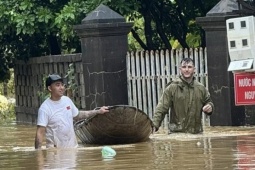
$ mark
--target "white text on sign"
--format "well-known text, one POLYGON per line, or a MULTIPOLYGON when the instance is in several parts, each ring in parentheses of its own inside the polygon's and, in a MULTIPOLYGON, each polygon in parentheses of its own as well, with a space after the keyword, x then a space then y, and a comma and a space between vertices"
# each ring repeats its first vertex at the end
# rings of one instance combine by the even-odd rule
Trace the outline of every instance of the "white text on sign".
POLYGON ((246 87, 255 86, 255 78, 252 78, 252 79, 245 77, 247 78, 239 79, 238 83, 239 87, 246 87))
POLYGON ((255 99, 255 91, 246 91, 245 94, 245 99, 255 99))

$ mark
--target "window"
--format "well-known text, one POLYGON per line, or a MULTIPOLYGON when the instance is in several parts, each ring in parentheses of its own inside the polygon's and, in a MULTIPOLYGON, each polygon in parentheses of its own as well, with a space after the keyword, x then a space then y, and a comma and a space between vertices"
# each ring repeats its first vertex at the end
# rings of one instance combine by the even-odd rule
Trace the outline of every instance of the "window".
POLYGON ((230 41, 230 46, 231 48, 235 48, 236 46, 235 41, 230 41))
POLYGON ((246 21, 241 21, 241 28, 246 28, 246 21))
POLYGON ((229 29, 234 29, 234 24, 235 23, 231 22, 229 24, 229 29))
POLYGON ((242 45, 244 46, 248 46, 248 42, 247 39, 242 39, 242 45))

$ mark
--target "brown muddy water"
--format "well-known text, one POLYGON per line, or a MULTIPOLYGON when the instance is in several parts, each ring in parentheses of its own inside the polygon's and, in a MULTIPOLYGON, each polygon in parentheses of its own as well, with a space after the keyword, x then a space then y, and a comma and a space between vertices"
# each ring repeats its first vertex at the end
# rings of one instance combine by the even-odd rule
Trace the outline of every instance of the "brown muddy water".
POLYGON ((123 145, 110 145, 117 153, 116 157, 109 159, 102 158, 101 153, 102 146, 81 145, 76 149, 50 149, 34 150, 34 139, 36 127, 31 125, 18 125, 14 123, 10 125, 0 125, 0 169, 9 169, 13 170, 20 169, 32 170, 41 169, 70 169, 79 170, 84 169, 88 170, 99 169, 107 170, 116 169, 155 170, 153 169, 164 170, 178 169, 182 170, 191 169, 197 170, 234 169, 246 170, 255 169, 255 127, 215 127, 205 128, 205 132, 199 135, 183 134, 172 134, 168 135, 163 132, 156 134, 152 134, 149 141, 140 143, 123 145))

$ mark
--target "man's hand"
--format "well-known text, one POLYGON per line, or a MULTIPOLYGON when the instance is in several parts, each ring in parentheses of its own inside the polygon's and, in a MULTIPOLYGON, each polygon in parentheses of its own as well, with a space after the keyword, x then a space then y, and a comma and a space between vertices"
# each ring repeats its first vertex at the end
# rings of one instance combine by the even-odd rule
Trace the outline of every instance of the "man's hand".
POLYGON ((98 110, 98 114, 103 114, 109 112, 109 107, 103 106, 98 110))
POLYGON ((212 106, 210 104, 206 104, 208 105, 205 105, 202 109, 204 113, 211 113, 212 111, 212 106))

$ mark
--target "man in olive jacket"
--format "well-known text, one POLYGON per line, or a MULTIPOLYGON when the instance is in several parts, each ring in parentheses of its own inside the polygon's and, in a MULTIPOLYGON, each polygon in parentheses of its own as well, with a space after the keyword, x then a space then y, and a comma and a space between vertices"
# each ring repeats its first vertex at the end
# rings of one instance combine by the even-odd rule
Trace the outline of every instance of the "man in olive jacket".
POLYGON ((153 117, 154 131, 157 131, 161 124, 166 114, 168 114, 170 108, 170 122, 169 127, 170 133, 178 132, 191 133, 195 134, 203 131, 202 126, 202 112, 208 115, 211 115, 214 109, 214 106, 209 93, 205 86, 194 79, 194 75, 195 71, 194 61, 190 58, 183 58, 180 64, 180 71, 181 75, 177 79, 172 81, 166 88, 161 97, 157 106, 153 117))

